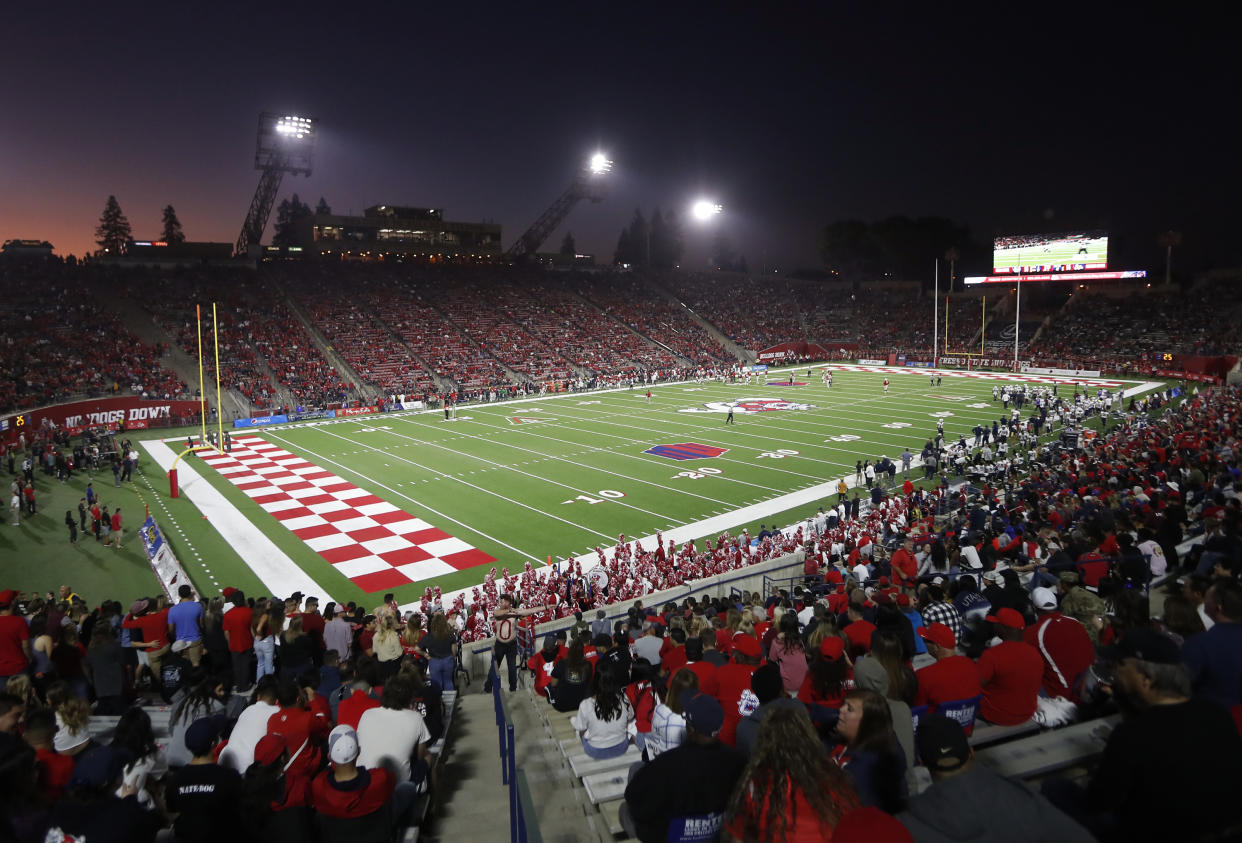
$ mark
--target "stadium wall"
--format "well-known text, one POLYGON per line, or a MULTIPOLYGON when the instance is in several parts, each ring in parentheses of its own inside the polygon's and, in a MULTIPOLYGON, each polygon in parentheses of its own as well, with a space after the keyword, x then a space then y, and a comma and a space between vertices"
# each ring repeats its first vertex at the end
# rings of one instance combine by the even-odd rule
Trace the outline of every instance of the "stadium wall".
POLYGON ((70 435, 78 435, 88 427, 100 427, 115 431, 164 427, 188 423, 197 417, 200 407, 199 402, 190 400, 145 400, 133 397, 119 398, 103 398, 71 402, 7 416, 0 419, 0 437, 7 441, 16 439, 22 431, 39 431, 45 419, 58 426, 66 429, 70 435))
MULTIPOLYGON (((667 602, 680 602, 689 597, 728 595, 733 588, 742 591, 761 591, 765 577, 783 579, 802 576, 805 556, 800 550, 777 558, 715 576, 689 582, 677 587, 625 601, 602 606, 610 623, 624 618, 635 600, 641 600, 645 607, 658 607, 667 602)), ((485 677, 488 671, 494 638, 488 638, 469 643, 463 660, 472 677, 485 677)), ((572 616, 537 625, 535 631, 535 645, 537 650, 543 636, 563 629, 567 630, 577 622, 572 616)), ((590 618, 584 612, 584 620, 594 620, 593 612, 590 618)))

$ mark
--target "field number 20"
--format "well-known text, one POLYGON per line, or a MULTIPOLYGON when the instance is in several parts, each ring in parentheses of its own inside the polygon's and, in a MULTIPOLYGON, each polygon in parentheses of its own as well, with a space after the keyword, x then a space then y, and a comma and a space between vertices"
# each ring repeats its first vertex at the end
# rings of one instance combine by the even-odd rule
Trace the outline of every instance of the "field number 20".
POLYGON ((694 480, 701 479, 707 476, 722 474, 722 470, 717 468, 707 467, 703 467, 692 471, 683 471, 675 475, 674 479, 683 477, 694 480))

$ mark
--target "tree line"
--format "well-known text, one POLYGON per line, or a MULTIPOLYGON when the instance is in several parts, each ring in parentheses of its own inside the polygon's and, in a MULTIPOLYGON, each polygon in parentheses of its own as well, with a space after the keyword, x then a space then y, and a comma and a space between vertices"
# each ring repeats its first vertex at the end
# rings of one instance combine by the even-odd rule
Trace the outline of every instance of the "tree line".
MULTIPOLYGON (((95 231, 95 241, 100 248, 100 253, 123 254, 133 240, 132 227, 114 195, 109 195, 95 231)), ((312 214, 312 210, 295 193, 278 205, 273 245, 281 246, 294 244, 297 224, 300 220, 312 214)), ((173 206, 169 204, 162 209, 162 229, 159 239, 171 245, 186 242, 182 225, 173 206)), ((331 209, 322 196, 313 213, 317 215, 331 215, 331 209)))

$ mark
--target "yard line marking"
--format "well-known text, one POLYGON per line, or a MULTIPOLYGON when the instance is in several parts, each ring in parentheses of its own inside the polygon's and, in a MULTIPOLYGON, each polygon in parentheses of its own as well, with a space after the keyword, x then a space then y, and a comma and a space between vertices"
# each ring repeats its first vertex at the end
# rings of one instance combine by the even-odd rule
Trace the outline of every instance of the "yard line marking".
MULTIPOLYGON (((446 479, 455 481, 478 491, 488 494, 506 501, 522 508, 527 509, 566 524, 577 529, 590 532, 596 535, 611 539, 611 534, 606 534, 545 511, 513 499, 492 490, 481 487, 467 481, 454 477, 450 474, 438 471, 429 467, 418 463, 412 460, 402 459, 402 461, 421 469, 436 472, 437 476, 442 476, 446 479)), ((342 439, 347 438, 324 428, 320 427, 313 430, 342 439)), ((300 446, 293 443, 288 443, 286 439, 287 444, 306 452, 317 456, 314 451, 304 446, 300 446)), ((361 472, 351 469, 345 469, 358 476, 365 477, 372 482, 374 481, 361 472)), ((545 561, 529 554, 523 553, 522 555, 527 556, 538 561, 545 561)), ((372 446, 369 448, 376 452, 383 453, 382 449, 372 446)), ((539 479, 533 475, 513 469, 519 473, 539 479)), ((378 483, 376 484, 395 493, 393 494, 401 494, 378 483)), ((476 529, 463 524, 468 529, 478 532, 476 529)), ((631 508, 647 513, 640 508, 631 506, 631 508)), ((558 484, 567 488, 573 488, 563 484, 558 484)), ((622 501, 613 501, 617 503, 624 505, 622 501)), ((454 519, 454 523, 463 523, 454 519)), ((581 490, 575 490, 581 492, 581 490)))

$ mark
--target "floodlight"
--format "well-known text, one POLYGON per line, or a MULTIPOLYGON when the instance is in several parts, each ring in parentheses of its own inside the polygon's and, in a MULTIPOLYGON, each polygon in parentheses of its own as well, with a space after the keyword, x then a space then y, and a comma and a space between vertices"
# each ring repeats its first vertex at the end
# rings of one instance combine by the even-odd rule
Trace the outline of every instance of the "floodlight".
POLYGON ((700 221, 706 221, 723 211, 722 206, 709 200, 702 199, 695 202, 692 207, 691 211, 694 218, 700 221))
POLYGON ((589 167, 592 174, 601 175, 608 173, 611 169, 613 163, 601 152, 597 152, 590 158, 589 167))

